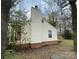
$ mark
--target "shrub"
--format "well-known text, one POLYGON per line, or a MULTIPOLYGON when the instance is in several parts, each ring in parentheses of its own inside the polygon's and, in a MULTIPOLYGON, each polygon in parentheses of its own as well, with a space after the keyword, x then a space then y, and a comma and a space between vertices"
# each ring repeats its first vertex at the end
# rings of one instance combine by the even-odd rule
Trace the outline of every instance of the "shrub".
POLYGON ((16 48, 15 47, 15 45, 13 44, 9 44, 6 49, 7 50, 16 48))
POLYGON ((63 35, 65 39, 71 39, 72 38, 72 34, 69 30, 65 30, 63 35))
POLYGON ((4 55, 4 59, 16 59, 15 56, 15 54, 14 50, 10 50, 12 49, 8 50, 5 50, 4 55))

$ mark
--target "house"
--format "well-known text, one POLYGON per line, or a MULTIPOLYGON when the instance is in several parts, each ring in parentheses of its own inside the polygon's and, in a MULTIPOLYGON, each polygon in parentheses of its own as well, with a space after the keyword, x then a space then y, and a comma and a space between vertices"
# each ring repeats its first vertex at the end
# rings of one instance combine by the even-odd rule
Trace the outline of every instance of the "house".
POLYGON ((47 22, 45 17, 42 16, 40 11, 37 6, 33 7, 32 6, 31 13, 31 20, 30 20, 22 26, 21 27, 21 32, 16 32, 18 33, 14 36, 18 37, 16 38, 21 37, 18 39, 16 40, 15 38, 16 44, 17 45, 21 44, 26 46, 26 45, 30 44, 28 45, 32 48, 42 47, 40 46, 46 45, 58 43, 57 40, 58 42, 57 32, 56 28, 51 25, 47 22))

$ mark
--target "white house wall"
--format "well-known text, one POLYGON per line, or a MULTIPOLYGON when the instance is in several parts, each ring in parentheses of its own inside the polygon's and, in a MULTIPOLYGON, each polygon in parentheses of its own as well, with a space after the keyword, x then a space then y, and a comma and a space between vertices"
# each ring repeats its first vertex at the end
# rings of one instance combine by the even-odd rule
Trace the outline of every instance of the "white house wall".
POLYGON ((49 41, 53 41, 58 40, 57 37, 57 30, 55 28, 45 21, 44 22, 43 24, 42 22, 42 18, 41 14, 37 9, 33 8, 32 9, 32 16, 30 17, 32 17, 31 30, 31 43, 39 43, 49 41), (52 30, 52 38, 48 38, 48 30, 52 30))
POLYGON ((42 42, 42 35, 41 37, 42 33, 42 27, 41 18, 42 20, 41 15, 38 10, 37 10, 33 8, 32 11, 32 20, 31 27, 32 25, 31 30, 31 43, 38 43, 42 42))
POLYGON ((31 24, 30 26, 27 22, 23 27, 22 25, 21 32, 21 44, 23 44, 30 43, 31 39, 31 24))
POLYGON ((53 26, 48 23, 49 22, 44 21, 43 25, 42 23, 42 27, 43 39, 41 40, 46 41, 54 41, 58 40, 57 35, 57 31, 53 26), (48 35, 48 31, 51 30, 52 32, 52 38, 49 38, 48 35))

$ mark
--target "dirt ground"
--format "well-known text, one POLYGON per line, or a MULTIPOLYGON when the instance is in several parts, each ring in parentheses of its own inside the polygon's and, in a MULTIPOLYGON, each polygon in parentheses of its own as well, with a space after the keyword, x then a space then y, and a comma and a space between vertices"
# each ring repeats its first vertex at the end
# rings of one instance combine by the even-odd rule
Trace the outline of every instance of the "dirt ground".
POLYGON ((71 46, 64 46, 61 44, 57 45, 51 45, 45 46, 38 48, 28 48, 21 51, 18 50, 16 53, 15 57, 17 58, 15 59, 76 59, 76 56, 73 50, 73 47, 71 46), (59 56, 59 57, 56 56, 60 55, 59 56), (62 57, 61 58, 61 56, 62 56, 62 57), (64 56, 64 57, 63 58, 63 56, 64 56))

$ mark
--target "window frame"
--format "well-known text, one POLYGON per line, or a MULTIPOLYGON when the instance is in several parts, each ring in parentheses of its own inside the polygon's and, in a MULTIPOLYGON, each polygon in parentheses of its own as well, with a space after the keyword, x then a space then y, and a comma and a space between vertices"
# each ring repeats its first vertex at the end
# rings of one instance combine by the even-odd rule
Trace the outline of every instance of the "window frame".
POLYGON ((52 30, 48 30, 48 38, 52 38, 52 30))

